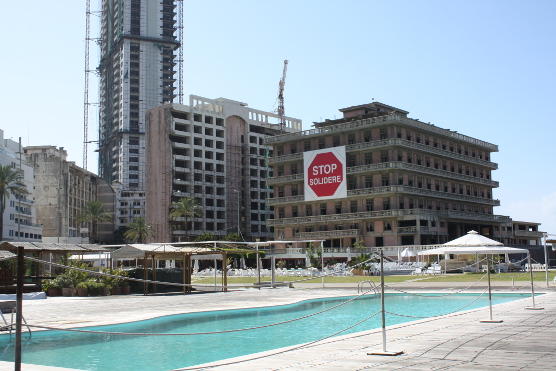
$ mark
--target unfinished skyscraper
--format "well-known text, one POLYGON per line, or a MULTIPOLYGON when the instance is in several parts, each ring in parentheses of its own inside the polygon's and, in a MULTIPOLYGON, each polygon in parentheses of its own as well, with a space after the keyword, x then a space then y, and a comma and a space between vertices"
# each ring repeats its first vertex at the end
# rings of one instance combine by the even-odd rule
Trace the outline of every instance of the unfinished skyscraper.
POLYGON ((99 175, 108 182, 121 184, 121 190, 118 194, 118 203, 124 202, 140 203, 141 212, 134 216, 142 216, 144 203, 144 117, 147 110, 164 103, 172 102, 175 97, 175 79, 176 51, 181 45, 177 37, 176 16, 177 0, 102 0, 102 7, 100 44, 101 52, 98 70, 100 75, 99 140, 99 175))

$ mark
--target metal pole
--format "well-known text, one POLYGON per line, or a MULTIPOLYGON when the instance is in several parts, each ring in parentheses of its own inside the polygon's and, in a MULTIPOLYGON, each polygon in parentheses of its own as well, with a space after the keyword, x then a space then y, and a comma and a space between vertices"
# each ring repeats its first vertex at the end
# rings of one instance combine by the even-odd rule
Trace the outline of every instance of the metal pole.
MULTIPOLYGON (((22 150, 21 137, 19 137, 19 171, 22 176, 24 182, 24 176, 22 170, 22 150)), ((17 219, 17 230, 18 240, 20 240, 21 234, 20 228, 21 222, 21 214, 17 219)), ((18 205, 19 211, 22 215, 21 204, 21 199, 22 195, 21 194, 17 196, 18 201, 18 205)))
POLYGON ((260 276, 260 265, 259 250, 259 246, 260 245, 256 244, 256 260, 257 278, 257 284, 260 290, 260 283, 261 285, 260 276))
POLYGON ((490 260, 488 256, 489 255, 486 256, 487 260, 487 270, 488 288, 489 308, 489 317, 490 321, 493 321, 492 310, 492 305, 491 286, 490 267, 490 260))
POLYGON ((17 246, 17 280, 16 303, 16 333, 15 356, 15 371, 21 371, 22 348, 21 350, 22 325, 22 311, 23 289, 23 285, 25 268, 24 253, 24 248, 21 246, 17 246))
POLYGON ((545 273, 546 287, 549 288, 549 283, 548 260, 548 255, 546 243, 546 234, 542 237, 544 237, 544 249, 545 267, 545 273))
POLYGON ((534 285, 532 268, 531 264, 531 260, 530 251, 528 254, 528 261, 530 276, 531 294, 532 301, 533 305, 533 308, 535 308, 535 300, 534 285))
POLYGON ((382 248, 380 251, 380 267, 381 289, 381 317, 383 348, 383 352, 385 353, 387 352, 386 347, 386 332, 385 309, 385 304, 384 281, 384 269, 383 265, 384 253, 382 248))
POLYGON ((321 241, 321 274, 322 288, 326 287, 325 286, 324 279, 324 244, 323 242, 325 241, 321 241))
POLYGON ((214 291, 217 291, 217 260, 218 259, 214 258, 214 291))
POLYGON ((275 284, 275 257, 273 254, 271 257, 271 287, 274 288, 275 284))

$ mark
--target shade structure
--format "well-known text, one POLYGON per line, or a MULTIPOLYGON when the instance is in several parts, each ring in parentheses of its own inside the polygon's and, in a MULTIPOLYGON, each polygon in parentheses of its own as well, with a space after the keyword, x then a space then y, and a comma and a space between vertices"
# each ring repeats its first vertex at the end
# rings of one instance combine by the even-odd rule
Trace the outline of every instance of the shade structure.
POLYGON ((401 257, 411 257, 416 256, 415 251, 411 249, 407 248, 406 248, 400 253, 401 257))
POLYGON ((418 255, 433 255, 452 254, 456 255, 475 254, 486 254, 490 255, 497 254, 527 254, 528 250, 519 248, 515 248, 503 246, 480 246, 477 245, 473 246, 449 246, 426 250, 420 251, 418 255))
POLYGON ((504 246, 501 242, 493 240, 481 235, 477 231, 471 230, 465 235, 443 244, 445 246, 504 246))
MULTIPOLYGON (((515 248, 503 246, 503 244, 480 235, 475 231, 469 231, 466 235, 446 243, 443 247, 422 251, 418 255, 433 255, 452 254, 456 255, 479 254, 489 255, 502 254, 527 254, 529 259, 529 269, 531 276, 531 295, 533 302, 533 308, 535 308, 533 281, 529 251, 525 249, 515 248)), ((490 260, 487 256, 488 295, 489 301, 489 310, 490 320, 480 322, 502 322, 500 321, 494 321, 492 317, 492 301, 491 292, 490 269, 490 260)))

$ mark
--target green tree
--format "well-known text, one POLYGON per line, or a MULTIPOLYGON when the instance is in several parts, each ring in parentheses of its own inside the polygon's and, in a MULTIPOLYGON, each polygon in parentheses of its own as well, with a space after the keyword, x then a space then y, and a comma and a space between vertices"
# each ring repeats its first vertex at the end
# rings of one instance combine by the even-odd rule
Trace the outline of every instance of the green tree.
POLYGON ((132 242, 145 243, 146 239, 153 234, 152 226, 145 222, 144 218, 135 218, 128 226, 127 230, 124 234, 124 236, 128 242, 132 242))
POLYGON ((214 234, 208 232, 204 232, 204 233, 195 237, 194 241, 197 242, 209 241, 213 241, 217 240, 217 239, 214 234))
POLYGON ((243 240, 239 234, 235 233, 230 233, 225 236, 224 237, 224 241, 236 241, 238 242, 243 241, 243 240))
POLYGON ((79 216, 78 220, 82 223, 91 223, 92 227, 91 236, 93 236, 95 241, 98 242, 98 222, 103 222, 112 221, 112 215, 105 211, 102 202, 97 200, 93 200, 88 202, 85 206, 84 212, 79 216))
MULTIPOLYGON (((169 215, 172 219, 176 220, 178 218, 184 218, 184 229, 187 233, 187 226, 189 217, 190 218, 198 217, 202 215, 202 207, 198 203, 195 198, 189 197, 184 197, 178 201, 171 204, 171 210, 169 215)), ((181 238, 178 240, 181 241, 181 238)))
POLYGON ((308 242, 306 249, 306 253, 309 258, 311 266, 321 270, 322 266, 322 249, 311 242, 309 244, 308 242))
POLYGON ((6 207, 7 201, 10 195, 18 196, 22 196, 28 193, 25 185, 23 182, 23 172, 14 169, 8 165, 4 166, 0 166, 0 240, 3 240, 3 215, 6 207))

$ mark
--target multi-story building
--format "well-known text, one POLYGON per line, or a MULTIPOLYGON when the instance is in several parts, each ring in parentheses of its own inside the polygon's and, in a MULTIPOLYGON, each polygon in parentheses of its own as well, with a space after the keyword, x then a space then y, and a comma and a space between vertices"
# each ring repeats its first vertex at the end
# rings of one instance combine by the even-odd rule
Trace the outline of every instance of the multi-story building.
MULTIPOLYGON (((491 176, 498 165, 491 160, 491 153, 499 150, 496 145, 408 117, 409 112, 377 102, 341 109, 344 118, 315 123, 315 128, 301 132, 284 134, 267 138, 264 143, 272 145, 274 154, 271 160, 275 175, 267 181, 274 189, 274 197, 266 202, 274 208, 274 218, 267 221, 267 225, 274 228, 276 238, 293 239, 326 238, 325 246, 337 248, 351 247, 357 239, 369 247, 442 243, 473 230, 506 243, 515 242, 515 229, 509 216, 495 215, 492 208, 501 203, 493 197, 493 189, 499 185, 491 176), (345 146, 346 155, 347 197, 320 201, 304 201, 303 151, 345 146)), ((526 232, 531 244, 538 244, 542 234, 536 230, 526 232)))
POLYGON ((41 225, 36 223, 36 209, 33 195, 34 183, 34 176, 33 169, 27 162, 24 156, 20 152, 19 143, 9 139, 4 139, 4 132, 0 129, 0 165, 13 167, 14 171, 19 171, 21 165, 22 178, 23 183, 29 193, 25 195, 18 195, 10 194, 6 201, 3 219, 3 234, 0 238, 1 240, 22 241, 31 241, 40 242, 42 237, 42 229, 41 225))
POLYGON ((73 162, 67 161, 67 153, 62 147, 58 148, 54 146, 31 146, 23 148, 27 160, 34 170, 34 195, 38 222, 43 225, 43 242, 57 242, 72 243, 87 242, 89 238, 103 242, 111 242, 114 230, 114 225, 112 221, 97 223, 97 231, 93 231, 92 223, 83 223, 80 219, 84 214, 88 203, 92 201, 101 201, 105 212, 111 215, 114 213, 114 193, 109 185, 96 175, 78 166, 73 162))
POLYGON ((116 182, 121 185, 123 191, 118 193, 118 203, 135 203, 139 198, 141 215, 144 215, 144 159, 145 143, 144 134, 145 130, 144 119, 147 110, 163 103, 172 102, 174 98, 175 51, 180 45, 175 34, 176 0, 102 0, 100 47, 100 63, 98 69, 100 75, 99 170, 99 175, 110 184, 116 182))
POLYGON ((179 240, 183 236, 191 237, 207 232, 219 236, 238 232, 247 240, 272 238, 272 232, 266 228, 266 219, 272 215, 266 201, 273 194, 267 183, 267 178, 272 175, 266 160, 272 155, 269 145, 264 144, 265 138, 282 132, 295 133, 301 130, 301 120, 286 117, 283 132, 280 128, 279 118, 276 114, 249 108, 247 104, 223 98, 211 99, 191 95, 189 105, 169 104, 151 109, 147 114, 146 198, 147 222, 153 226, 154 232, 153 240, 166 242, 179 240), (177 201, 183 197, 194 197, 203 208, 203 215, 188 221, 187 229, 182 221, 171 221, 168 215, 173 201, 177 201))

